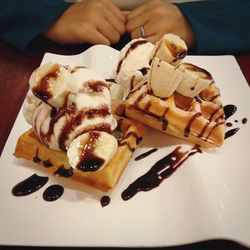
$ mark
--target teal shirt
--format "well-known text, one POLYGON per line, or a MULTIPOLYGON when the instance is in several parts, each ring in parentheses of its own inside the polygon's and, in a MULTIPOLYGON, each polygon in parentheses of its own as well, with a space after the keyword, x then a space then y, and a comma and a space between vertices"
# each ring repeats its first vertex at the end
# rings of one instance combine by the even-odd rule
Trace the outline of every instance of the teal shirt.
POLYGON ((27 0, 23 1, 19 0, 0 0, 0 39, 10 45, 27 54, 31 54, 37 52, 41 48, 45 47, 50 43, 45 39, 39 34, 42 32, 66 10, 70 5, 62 0, 27 0))
MULTIPOLYGON (((189 51, 194 54, 245 54, 250 53, 250 30, 249 26, 250 20, 250 0, 212 0, 210 1, 199 1, 176 4, 187 18, 193 27, 196 39, 196 47, 189 51)), ((35 53, 40 50, 44 50, 50 45, 49 41, 43 38, 40 34, 44 30, 64 12, 70 5, 62 0, 28 0, 24 1, 18 0, 0 0, 0 39, 21 51, 27 54, 35 53)))
POLYGON ((190 2, 178 4, 178 6, 183 13, 192 25, 196 39, 196 46, 193 51, 198 54, 246 54, 250 53, 250 0, 215 0, 213 1, 208 1, 190 2))

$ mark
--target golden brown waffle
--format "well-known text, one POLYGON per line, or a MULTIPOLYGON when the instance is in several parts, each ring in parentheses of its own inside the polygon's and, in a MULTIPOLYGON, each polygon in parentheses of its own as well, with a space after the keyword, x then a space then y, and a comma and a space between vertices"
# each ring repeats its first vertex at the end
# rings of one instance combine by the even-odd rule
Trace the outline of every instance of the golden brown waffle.
POLYGON ((147 83, 146 83, 136 90, 131 92, 125 103, 125 112, 128 117, 135 119, 149 126, 164 132, 184 139, 192 143, 205 147, 217 147, 223 144, 225 132, 225 120, 223 107, 220 100, 220 90, 216 87, 215 82, 211 84, 197 96, 193 98, 183 96, 175 92, 169 98, 161 99, 149 93, 147 83))
POLYGON ((40 143, 32 128, 19 137, 15 150, 14 155, 19 158, 22 158, 33 161, 41 165, 46 172, 88 185, 99 190, 106 192, 114 188, 119 180, 133 153, 142 139, 142 137, 146 132, 146 126, 132 120, 119 117, 116 117, 118 122, 118 128, 114 132, 118 138, 118 149, 112 160, 100 170, 93 172, 84 172, 80 170, 72 168, 69 164, 66 152, 49 149, 44 144, 40 143))

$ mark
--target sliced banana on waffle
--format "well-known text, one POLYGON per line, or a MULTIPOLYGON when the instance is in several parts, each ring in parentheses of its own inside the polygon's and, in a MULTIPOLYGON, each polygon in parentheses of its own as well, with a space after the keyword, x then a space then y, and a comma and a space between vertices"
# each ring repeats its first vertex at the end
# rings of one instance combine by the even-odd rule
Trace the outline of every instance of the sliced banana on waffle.
POLYGON ((152 60, 155 56, 156 57, 170 64, 175 66, 179 64, 186 55, 188 50, 186 45, 184 41, 179 37, 171 33, 168 33, 163 36, 161 40, 159 40, 158 44, 157 42, 151 54, 151 58, 152 60))
POLYGON ((149 82, 148 80, 149 88, 153 94, 161 98, 166 98, 173 94, 175 91, 185 96, 192 97, 196 96, 213 82, 213 78, 209 72, 197 66, 190 63, 181 62, 187 53, 187 48, 185 42, 177 36, 172 34, 166 34, 156 45, 154 49, 151 54, 151 66, 149 74, 149 82))
POLYGON ((202 91, 210 85, 213 81, 212 75, 207 71, 204 69, 190 63, 181 63, 178 67, 179 70, 183 72, 183 77, 176 90, 179 93, 185 96, 191 97, 195 97, 196 96, 202 91))
POLYGON ((151 92, 156 96, 163 98, 169 97, 175 91, 183 77, 183 72, 181 71, 176 67, 156 57, 152 60, 150 71, 149 74, 149 78, 148 85, 151 92))
POLYGON ((74 139, 71 143, 67 152, 68 157, 70 166, 71 166, 85 172, 90 172, 95 171, 102 168, 112 159, 116 152, 118 148, 118 143, 115 137, 112 135, 102 131, 90 131, 83 134, 74 139))

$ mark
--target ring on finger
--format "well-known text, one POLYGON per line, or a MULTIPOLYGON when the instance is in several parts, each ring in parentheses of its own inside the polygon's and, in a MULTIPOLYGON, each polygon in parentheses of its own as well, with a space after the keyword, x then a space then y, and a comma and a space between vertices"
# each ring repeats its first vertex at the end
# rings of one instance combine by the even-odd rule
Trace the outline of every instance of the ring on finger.
POLYGON ((145 32, 145 30, 143 26, 140 26, 139 28, 139 32, 141 37, 144 38, 146 37, 145 32))

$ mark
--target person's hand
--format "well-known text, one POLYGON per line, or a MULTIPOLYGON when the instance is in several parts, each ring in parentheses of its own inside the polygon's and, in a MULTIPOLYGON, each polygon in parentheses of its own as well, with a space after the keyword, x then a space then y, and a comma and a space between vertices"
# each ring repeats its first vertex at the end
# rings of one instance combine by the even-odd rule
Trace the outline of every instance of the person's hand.
POLYGON ((127 19, 126 30, 130 33, 132 38, 137 38, 141 37, 140 26, 144 28, 145 37, 151 42, 156 43, 165 33, 173 33, 177 35, 185 41, 188 47, 194 46, 195 38, 193 30, 189 22, 176 5, 170 3, 165 1, 153 0, 148 3, 137 8, 127 14, 127 19))
POLYGON ((60 44, 77 44, 81 43, 98 44, 103 44, 108 45, 117 43, 120 39, 121 35, 126 32, 125 23, 126 19, 124 14, 113 4, 111 0, 86 0, 81 2, 73 4, 47 29, 42 33, 45 37, 60 44))

